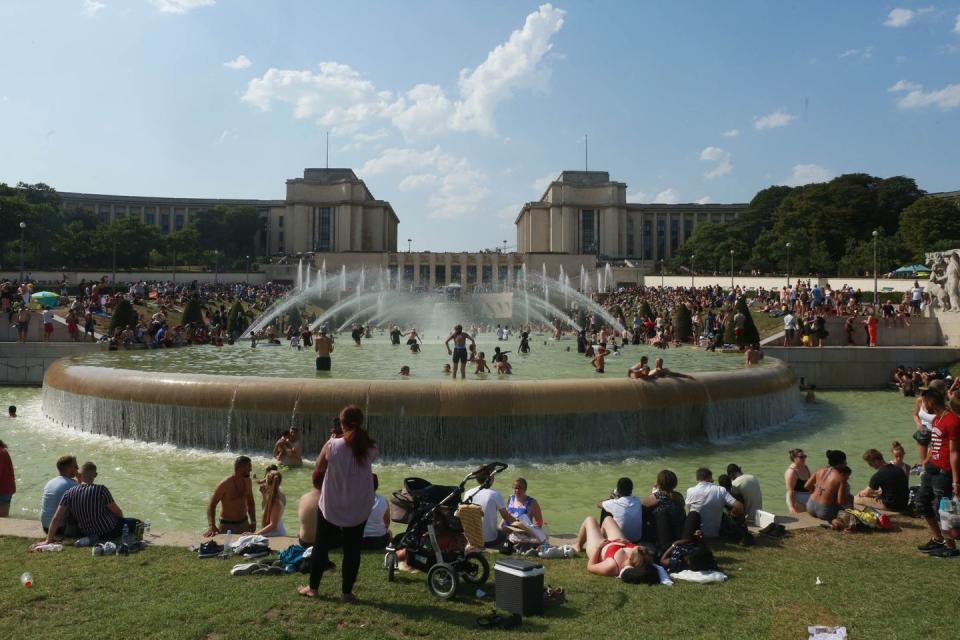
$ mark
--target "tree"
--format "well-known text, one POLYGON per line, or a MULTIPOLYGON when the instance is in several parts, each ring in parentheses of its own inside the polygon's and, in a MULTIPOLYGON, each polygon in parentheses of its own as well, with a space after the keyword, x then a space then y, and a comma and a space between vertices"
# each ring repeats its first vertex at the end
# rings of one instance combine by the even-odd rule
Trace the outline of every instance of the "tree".
POLYGON ((923 252, 932 249, 933 245, 948 241, 960 242, 960 207, 946 199, 927 196, 917 200, 903 211, 900 216, 900 232, 907 247, 919 258, 923 252))
POLYGON ((203 325, 204 323, 203 311, 200 303, 199 296, 195 295, 190 298, 190 299, 184 309, 182 315, 182 322, 185 326, 188 323, 195 325, 203 325))
POLYGON ((138 323, 137 315, 131 303, 125 299, 121 299, 117 304, 111 319, 110 328, 111 336, 117 328, 124 329, 130 326, 134 326, 138 323))
POLYGON ((792 191, 792 187, 779 185, 781 186, 772 186, 762 190, 757 193, 744 211, 740 213, 733 225, 741 237, 754 238, 758 236, 765 230, 773 228, 773 219, 774 213, 788 194, 792 191))
POLYGON ((692 319, 690 311, 685 304, 680 304, 676 309, 674 316, 674 336, 677 341, 686 342, 690 340, 692 336, 692 319))
POLYGON ((735 267, 740 268, 749 261, 750 247, 744 239, 738 236, 732 224, 705 223, 697 225, 688 240, 675 252, 670 264, 671 268, 678 270, 682 266, 692 265, 695 272, 706 272, 717 271, 721 273, 727 272, 730 267, 730 249, 734 251, 735 267), (694 254, 696 259, 691 259, 694 254))
POLYGON ((724 333, 724 344, 734 344, 742 348, 751 344, 759 344, 760 341, 759 334, 746 301, 746 297, 740 297, 737 301, 734 307, 733 314, 742 313, 745 317, 744 329, 740 336, 735 336, 735 324, 732 314, 727 320, 724 333))
POLYGON ((645 299, 640 308, 639 312, 641 319, 645 320, 648 318, 655 318, 655 314, 649 304, 645 299))
POLYGON ((188 264, 192 261, 196 260, 199 252, 199 233, 194 225, 193 224, 185 226, 179 230, 172 233, 167 236, 166 246, 172 264, 176 263, 179 265, 188 264))

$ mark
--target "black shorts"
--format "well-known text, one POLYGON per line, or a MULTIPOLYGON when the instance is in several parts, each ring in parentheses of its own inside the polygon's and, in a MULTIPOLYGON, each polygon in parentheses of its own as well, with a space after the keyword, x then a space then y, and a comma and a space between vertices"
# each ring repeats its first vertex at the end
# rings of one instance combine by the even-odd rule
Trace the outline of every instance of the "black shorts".
POLYGON ((465 364, 468 362, 468 354, 466 349, 457 348, 453 350, 453 355, 452 353, 454 367, 461 362, 465 364))
POLYGON ((940 498, 949 498, 953 497, 952 484, 952 474, 929 463, 925 467, 924 472, 921 476, 921 482, 916 501, 920 515, 926 517, 936 517, 940 498))
POLYGON ((328 356, 320 356, 316 358, 316 370, 321 371, 331 371, 331 358, 328 356))

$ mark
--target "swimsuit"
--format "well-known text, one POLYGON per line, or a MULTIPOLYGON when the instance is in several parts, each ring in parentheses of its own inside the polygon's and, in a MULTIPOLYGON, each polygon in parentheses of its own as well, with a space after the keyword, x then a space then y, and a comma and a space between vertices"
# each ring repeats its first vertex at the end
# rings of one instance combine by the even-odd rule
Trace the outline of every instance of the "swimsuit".
MULTIPOLYGON (((812 499, 812 495, 811 498, 807 503, 807 512, 821 520, 830 521, 837 517, 840 509, 837 504, 827 505, 812 499)), ((831 467, 824 476, 822 481, 815 486, 815 495, 819 497, 824 495, 825 491, 823 484, 830 476, 834 469, 831 467)))
POLYGON ((616 560, 615 556, 618 551, 622 549, 629 549, 636 548, 637 545, 630 543, 610 541, 601 548, 600 559, 604 560, 613 558, 617 566, 618 575, 622 568, 620 562, 616 560))
POLYGON ((453 364, 456 365, 460 362, 466 363, 468 359, 467 349, 465 345, 454 345, 453 352, 453 364))

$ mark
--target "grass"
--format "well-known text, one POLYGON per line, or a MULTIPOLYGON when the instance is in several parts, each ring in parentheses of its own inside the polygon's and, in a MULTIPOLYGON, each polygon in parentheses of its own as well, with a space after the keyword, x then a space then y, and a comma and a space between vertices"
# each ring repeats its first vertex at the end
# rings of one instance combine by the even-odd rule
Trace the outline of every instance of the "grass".
MULTIPOLYGON (((229 562, 196 559, 183 549, 157 547, 126 558, 93 558, 88 551, 69 548, 58 554, 27 554, 25 539, 0 538, 0 627, 17 640, 42 637, 121 638, 312 638, 334 633, 339 638, 430 638, 460 640, 503 633, 479 629, 475 620, 492 609, 493 596, 478 599, 464 590, 449 603, 429 595, 423 574, 399 574, 398 583, 387 583, 378 554, 365 554, 356 590, 361 605, 342 605, 333 598, 339 591, 339 573, 326 574, 320 590, 325 597, 314 601, 295 595, 295 588, 306 576, 229 576, 229 562), (35 587, 22 588, 17 577, 26 569, 34 573, 35 587)), ((678 584, 673 588, 632 586, 586 574, 583 560, 545 560, 547 583, 564 587, 569 600, 541 617, 527 618, 511 635, 559 638, 783 638, 806 638, 808 624, 846 625, 851 638, 951 638, 953 589, 960 574, 960 560, 929 559, 913 549, 927 537, 919 520, 904 520, 902 531, 855 535, 812 529, 789 535, 780 543, 759 539, 756 547, 717 546, 714 553, 731 580, 721 585, 678 584), (814 586, 817 575, 824 585, 814 586)))

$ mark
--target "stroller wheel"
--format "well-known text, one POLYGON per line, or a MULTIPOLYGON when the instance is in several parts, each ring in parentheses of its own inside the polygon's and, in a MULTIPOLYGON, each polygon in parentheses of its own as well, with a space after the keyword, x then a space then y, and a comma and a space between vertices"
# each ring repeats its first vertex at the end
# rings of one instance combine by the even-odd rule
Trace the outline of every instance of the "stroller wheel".
POLYGON ((474 585, 481 585, 485 583, 489 577, 490 570, 488 562, 483 552, 471 552, 465 556, 463 560, 459 563, 459 568, 465 582, 474 585))
POLYGON ((388 581, 393 582, 395 579, 395 573, 398 563, 396 553, 395 551, 388 551, 384 557, 384 567, 387 572, 388 581))
POLYGON ((458 576, 456 570, 451 566, 445 563, 439 563, 430 568, 427 575, 427 582, 430 592, 434 595, 443 599, 450 599, 456 594, 458 583, 458 576))

